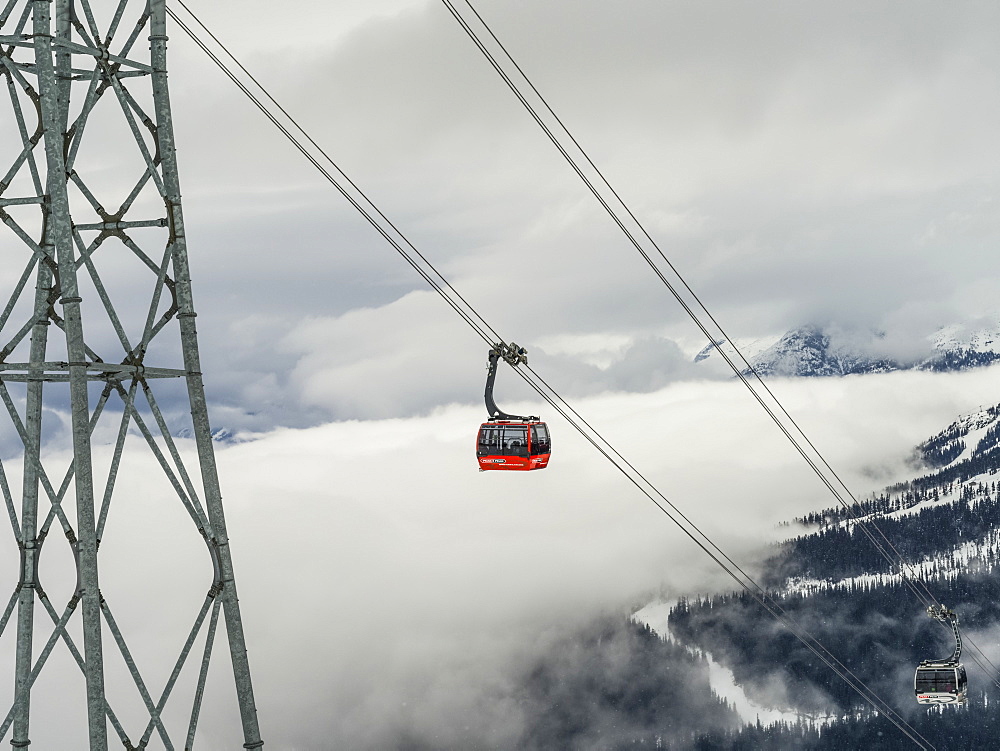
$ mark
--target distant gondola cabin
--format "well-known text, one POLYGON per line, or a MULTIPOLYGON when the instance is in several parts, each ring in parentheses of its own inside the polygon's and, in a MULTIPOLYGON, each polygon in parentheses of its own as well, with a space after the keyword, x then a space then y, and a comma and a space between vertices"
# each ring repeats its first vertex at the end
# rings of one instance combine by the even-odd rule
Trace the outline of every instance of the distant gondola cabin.
POLYGON ((967 680, 965 668, 961 663, 945 662, 923 662, 916 670, 914 683, 916 698, 919 704, 940 704, 963 703, 967 700, 967 680))
POLYGON ((546 424, 540 421, 516 421, 492 420, 481 425, 477 440, 477 456, 480 470, 506 470, 525 471, 543 469, 547 466, 551 452, 551 440, 546 424))

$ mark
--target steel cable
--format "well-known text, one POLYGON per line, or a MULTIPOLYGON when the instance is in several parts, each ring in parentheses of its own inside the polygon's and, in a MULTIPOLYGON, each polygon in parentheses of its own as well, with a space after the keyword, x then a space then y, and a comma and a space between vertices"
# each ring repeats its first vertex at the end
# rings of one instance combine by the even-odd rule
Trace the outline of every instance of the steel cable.
POLYGON ((168 6, 167 13, 195 43, 292 144, 393 247, 422 278, 447 301, 450 306, 468 323, 485 342, 492 344, 501 338, 480 316, 469 314, 472 308, 433 265, 394 225, 328 155, 229 51, 181 0, 174 0, 183 7, 269 100, 322 156, 340 177, 340 181, 330 172, 280 120, 212 51, 168 6), (429 273, 404 249, 405 244, 434 274, 429 273), (442 286, 447 287, 457 300, 444 293, 442 286))
MULTIPOLYGON (((890 570, 898 568, 902 582, 925 608, 930 604, 940 605, 923 580, 914 575, 914 566, 906 561, 875 521, 859 517, 854 511, 855 496, 712 314, 573 135, 469 0, 463 0, 500 50, 578 152, 582 159, 623 210, 624 218, 620 216, 542 117, 500 62, 450 0, 442 0, 444 5, 546 135, 675 299, 788 440, 883 558, 890 564, 890 570), (658 266, 634 233, 627 228, 625 218, 630 221, 661 258, 717 332, 716 336, 658 266), (746 376, 748 372, 787 421, 787 426, 746 376), (740 368, 722 346, 727 341, 745 367, 740 368), (837 486, 843 489, 852 503, 847 502, 837 486), (794 428, 798 440, 788 426, 794 428), (895 555, 890 557, 886 547, 895 555)), ((972 659, 1000 689, 1000 671, 973 641, 965 639, 979 656, 972 659)))
MULTIPOLYGON (((878 711, 883 713, 902 732, 922 748, 935 748, 899 716, 895 711, 860 679, 835 658, 816 638, 789 618, 776 602, 704 533, 671 503, 588 423, 561 396, 530 369, 537 382, 515 369, 520 376, 575 429, 621 472, 718 565, 826 665, 878 711), (658 496, 676 512, 680 519, 654 498, 658 496), (648 485, 652 492, 643 488, 642 483, 648 485)), ((195 43, 335 188, 349 201, 486 343, 492 345, 502 339, 424 256, 403 235, 278 103, 181 0, 176 0, 304 137, 326 159, 358 195, 352 195, 337 179, 276 116, 259 97, 254 94, 187 24, 168 8, 169 15, 195 43), (407 253, 407 246, 431 269, 425 269, 407 253), (449 293, 454 294, 461 302, 452 299, 449 293)))

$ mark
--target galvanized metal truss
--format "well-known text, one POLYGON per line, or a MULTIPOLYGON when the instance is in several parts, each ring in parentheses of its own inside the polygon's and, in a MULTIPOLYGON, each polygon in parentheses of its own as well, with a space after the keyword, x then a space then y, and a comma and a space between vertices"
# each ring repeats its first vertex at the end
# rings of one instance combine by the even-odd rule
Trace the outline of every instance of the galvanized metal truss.
POLYGON ((182 701, 177 681, 199 638, 203 643, 187 721, 184 749, 193 748, 220 615, 225 623, 246 750, 262 747, 202 381, 167 84, 165 0, 0 0, 0 85, 9 93, 10 117, 0 121, 0 237, 0 284, 13 289, 0 317, 0 411, 17 451, 0 441, 0 491, 20 554, 19 577, 0 619, 0 637, 17 613, 13 701, 0 723, 0 742, 10 733, 13 748, 29 747, 32 688, 60 642, 85 676, 90 749, 108 747, 108 721, 125 749, 145 749, 156 735, 166 749, 176 748, 164 720, 165 707, 182 701), (186 638, 174 644, 173 668, 158 693, 145 678, 111 609, 121 604, 101 595, 98 547, 116 506, 116 481, 134 451, 125 444, 145 446, 207 549, 205 580, 209 585, 186 638), (38 561, 48 535, 55 524, 62 530, 75 562, 76 585, 61 611, 42 587, 38 561), (117 714, 107 697, 104 650, 110 635, 145 709, 135 728, 126 728, 133 718, 117 714), (110 162, 135 162, 131 178, 120 170, 108 179, 106 162, 86 157, 88 142, 108 138, 105 122, 120 127, 110 162), (181 440, 175 414, 155 397, 172 383, 181 394, 187 439, 181 440), (72 441, 43 440, 43 428, 68 416, 72 441), (109 437, 99 467, 92 444, 102 429, 109 437), (200 488, 186 468, 184 456, 200 465, 200 488), (129 179, 131 188, 120 202, 109 197, 129 179), (70 465, 55 475, 52 465, 61 458, 70 465), (75 525, 64 506, 75 505, 75 525), (70 630, 82 631, 82 649, 70 630), (36 650, 36 631, 46 638, 36 650))

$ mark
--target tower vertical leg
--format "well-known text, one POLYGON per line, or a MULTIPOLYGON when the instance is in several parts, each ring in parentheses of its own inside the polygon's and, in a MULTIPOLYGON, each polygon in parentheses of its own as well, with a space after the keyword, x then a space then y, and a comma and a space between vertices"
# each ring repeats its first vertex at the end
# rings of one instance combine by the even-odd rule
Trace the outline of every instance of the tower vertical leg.
POLYGON ((202 376, 182 210, 167 78, 166 51, 166 15, 165 0, 150 0, 150 11, 152 82, 159 151, 161 159, 174 272, 183 357, 194 432, 206 499, 206 508, 221 569, 222 600, 246 749, 262 748, 242 621, 237 596, 231 552, 229 546, 202 376))
MULTIPOLYGON (((66 128, 65 116, 67 104, 60 95, 65 89, 65 82, 58 81, 53 60, 51 0, 33 0, 33 29, 47 172, 46 193, 49 201, 46 228, 47 238, 55 248, 62 315, 66 339, 70 394, 71 425, 74 456, 74 480, 78 530, 77 555, 82 615, 90 749, 94 751, 106 751, 107 738, 100 603, 97 557, 88 389, 87 357, 85 348, 70 215, 65 158, 66 128)), ((61 18, 69 7, 62 2, 56 9, 61 18)))
MULTIPOLYGON (((40 543, 36 538, 39 489, 39 477, 43 384, 39 369, 28 373, 37 379, 28 381, 25 414, 25 430, 27 438, 24 449, 21 522, 22 567, 19 581, 17 635, 17 647, 15 665, 15 692, 20 695, 20 703, 16 706, 11 744, 15 748, 29 747, 30 688, 28 682, 33 665, 34 605, 37 581, 37 568, 40 543)), ((37 273, 34 312, 34 324, 31 337, 30 362, 40 363, 45 360, 49 320, 50 297, 53 277, 49 264, 39 260, 37 273)), ((47 254, 51 254, 52 246, 42 245, 47 254)))

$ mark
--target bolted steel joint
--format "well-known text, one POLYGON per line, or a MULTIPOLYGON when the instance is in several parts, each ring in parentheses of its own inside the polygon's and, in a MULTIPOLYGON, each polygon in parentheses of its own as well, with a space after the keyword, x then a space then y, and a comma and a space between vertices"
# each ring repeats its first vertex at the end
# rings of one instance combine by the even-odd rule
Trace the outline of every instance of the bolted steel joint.
POLYGON ((41 591, 38 574, 41 545, 41 539, 28 541, 19 544, 20 558, 21 563, 20 570, 19 588, 27 587, 41 591))

